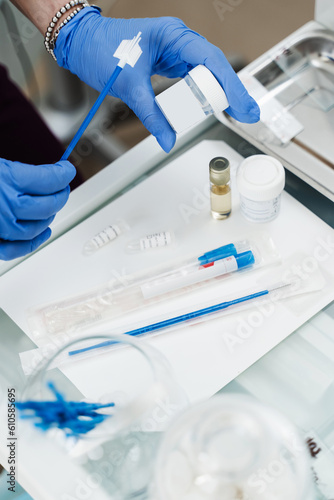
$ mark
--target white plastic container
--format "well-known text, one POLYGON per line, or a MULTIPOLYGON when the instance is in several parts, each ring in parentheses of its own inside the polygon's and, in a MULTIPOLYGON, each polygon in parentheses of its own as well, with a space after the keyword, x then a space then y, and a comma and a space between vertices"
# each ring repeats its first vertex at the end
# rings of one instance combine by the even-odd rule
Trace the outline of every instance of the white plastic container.
POLYGON ((176 133, 181 133, 202 120, 208 115, 216 113, 220 113, 229 106, 225 92, 211 71, 203 65, 199 65, 194 68, 181 80, 157 96, 155 100, 157 104, 176 133))
POLYGON ((278 216, 280 210, 281 194, 284 188, 285 182, 285 174, 284 167, 277 159, 267 155, 253 155, 242 161, 237 172, 237 185, 240 196, 241 209, 242 213, 247 220, 258 223, 270 222, 278 216))

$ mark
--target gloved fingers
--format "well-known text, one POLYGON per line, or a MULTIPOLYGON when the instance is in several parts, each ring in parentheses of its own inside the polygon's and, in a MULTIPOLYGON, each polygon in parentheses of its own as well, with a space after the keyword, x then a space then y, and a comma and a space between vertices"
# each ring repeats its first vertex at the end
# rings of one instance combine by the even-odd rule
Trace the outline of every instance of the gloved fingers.
POLYGON ((169 152, 175 144, 176 138, 176 134, 160 110, 155 101, 155 96, 150 81, 145 78, 133 82, 133 85, 129 82, 132 87, 129 98, 125 101, 135 113, 149 132, 156 137, 157 141, 165 152, 169 152))
POLYGON ((48 228, 31 240, 29 241, 10 241, 0 240, 0 260, 4 260, 6 261, 21 257, 36 250, 42 244, 50 238, 51 232, 50 228, 48 228))
MULTIPOLYGON (((156 19, 154 23, 153 34, 156 49, 156 55, 153 59, 154 63, 152 68, 154 73, 171 78, 182 77, 192 68, 201 63, 188 60, 180 56, 181 51, 189 41, 193 42, 194 39, 199 40, 205 40, 204 37, 188 28, 181 19, 170 17, 162 17, 156 19)), ((195 54, 197 58, 202 54, 195 54)), ((203 49, 200 51, 203 53, 203 49)))
POLYGON ((161 54, 158 60, 153 66, 152 70, 153 74, 156 74, 170 78, 174 78, 183 77, 195 66, 182 60, 180 60, 179 55, 179 51, 176 49, 174 54, 169 48, 168 52, 161 54))
POLYGON ((19 192, 37 195, 47 195, 52 193, 56 193, 63 190, 75 176, 76 172, 75 168, 69 161, 64 161, 53 164, 41 165, 30 165, 17 162, 6 162, 11 177, 10 180, 16 187, 19 192))
POLYGON ((219 64, 222 55, 225 59, 225 56, 221 53, 216 60, 212 58, 207 59, 205 63, 206 67, 213 73, 225 91, 229 105, 226 111, 228 113, 238 121, 248 123, 254 123, 260 120, 260 110, 258 105, 254 99, 249 94, 239 78, 227 61, 228 66, 223 69, 219 64))
POLYGON ((12 241, 21 240, 32 240, 48 228, 48 226, 54 221, 55 215, 43 220, 30 221, 24 220, 17 220, 12 226, 10 232, 10 238, 6 237, 12 241))
POLYGON ((257 117, 252 113, 242 113, 235 111, 230 105, 225 111, 233 118, 240 122, 245 123, 254 123, 258 121, 259 121, 259 116, 257 117))
POLYGON ((191 32, 183 38, 183 45, 179 52, 179 56, 181 59, 194 67, 199 64, 205 65, 215 76, 225 91, 230 107, 226 110, 238 120, 252 123, 259 120, 260 113, 258 105, 248 93, 241 81, 227 60, 222 51, 201 37, 191 32))
POLYGON ((65 189, 53 194, 42 196, 21 195, 17 199, 17 205, 13 210, 17 219, 22 220, 43 220, 55 215, 66 203, 68 199, 70 191, 69 185, 65 189))

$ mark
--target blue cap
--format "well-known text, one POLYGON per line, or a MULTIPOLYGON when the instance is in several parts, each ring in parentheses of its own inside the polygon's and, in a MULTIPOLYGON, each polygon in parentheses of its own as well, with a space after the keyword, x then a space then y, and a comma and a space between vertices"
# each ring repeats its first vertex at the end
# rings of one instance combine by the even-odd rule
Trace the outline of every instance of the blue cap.
POLYGON ((250 266, 254 264, 255 263, 255 259, 252 251, 249 251, 251 250, 235 255, 235 258, 239 269, 245 268, 250 266))
POLYGON ((237 251, 234 244, 232 243, 220 247, 209 252, 204 253, 203 255, 198 258, 199 261, 201 265, 204 265, 226 257, 233 256, 237 255, 237 251))

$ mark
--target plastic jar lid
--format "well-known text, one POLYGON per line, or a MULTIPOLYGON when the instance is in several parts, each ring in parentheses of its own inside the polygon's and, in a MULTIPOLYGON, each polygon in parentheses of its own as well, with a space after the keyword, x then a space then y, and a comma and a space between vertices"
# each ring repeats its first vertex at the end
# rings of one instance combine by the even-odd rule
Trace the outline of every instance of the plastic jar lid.
POLYGON ((237 176, 237 184, 240 195, 254 201, 267 201, 276 198, 281 193, 284 188, 285 182, 285 171, 283 166, 277 159, 267 155, 254 155, 242 161, 238 169, 237 176))
POLYGON ((203 65, 199 65, 194 68, 188 73, 194 82, 198 87, 207 100, 214 112, 215 113, 220 113, 228 107, 229 105, 226 95, 223 89, 218 81, 208 68, 203 65))

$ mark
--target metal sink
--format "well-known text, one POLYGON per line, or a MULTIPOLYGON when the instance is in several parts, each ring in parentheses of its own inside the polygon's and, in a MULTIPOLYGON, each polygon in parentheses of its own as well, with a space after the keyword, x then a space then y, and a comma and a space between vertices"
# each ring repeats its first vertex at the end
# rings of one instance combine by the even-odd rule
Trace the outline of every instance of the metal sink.
POLYGON ((273 134, 265 133, 266 126, 262 123, 253 125, 241 124, 227 116, 228 125, 260 149, 279 158, 285 166, 328 197, 334 200, 334 32, 323 29, 308 29, 296 32, 245 68, 239 75, 247 73, 263 85, 267 91, 266 100, 274 99, 289 113, 299 121, 303 129, 285 145, 273 134))
MULTIPOLYGON (((269 90, 276 90, 277 93, 282 93, 287 94, 286 88, 287 84, 299 86, 303 93, 300 98, 310 96, 319 107, 325 112, 331 109, 334 105, 334 32, 322 30, 316 30, 305 35, 301 35, 291 40, 291 43, 277 54, 274 60, 264 68, 258 71, 253 75, 269 90)), ((294 100, 286 104, 291 107, 299 102, 294 100)))

